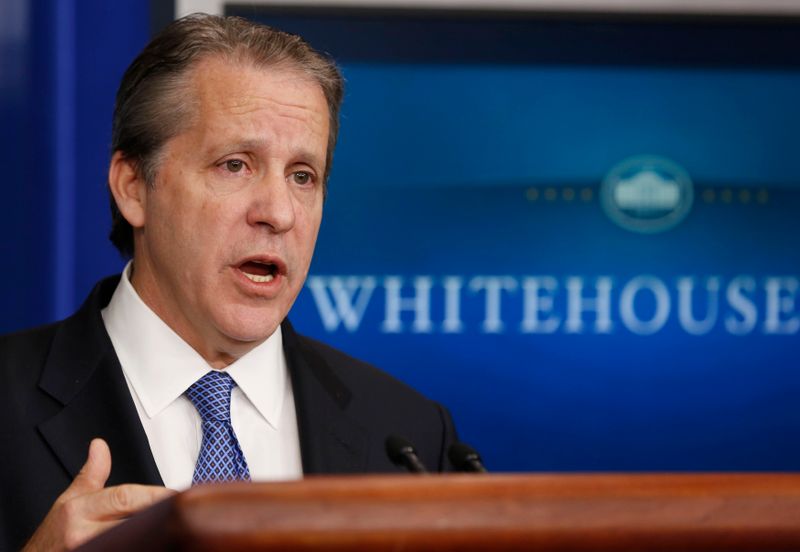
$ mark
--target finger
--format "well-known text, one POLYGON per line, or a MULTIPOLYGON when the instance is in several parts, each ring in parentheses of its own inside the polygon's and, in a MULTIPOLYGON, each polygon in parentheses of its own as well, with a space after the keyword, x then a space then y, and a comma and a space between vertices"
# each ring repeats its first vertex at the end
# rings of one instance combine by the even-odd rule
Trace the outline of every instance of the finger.
MULTIPOLYGON (((75 529, 68 539, 67 546, 67 550, 72 550, 82 545, 106 531, 121 523, 124 520, 119 520, 107 521, 86 523, 75 529)), ((40 550, 51 550, 48 548, 44 548, 40 550)), ((28 552, 24 550, 21 552, 28 552)))
POLYGON ((126 484, 107 488, 85 497, 85 511, 87 518, 99 521, 108 521, 121 519, 174 495, 176 491, 164 487, 126 484))
POLYGON ((106 442, 102 439, 96 438, 91 441, 86 462, 72 483, 62 495, 62 499, 69 499, 73 497, 103 489, 110 474, 111 466, 111 455, 110 450, 106 442))

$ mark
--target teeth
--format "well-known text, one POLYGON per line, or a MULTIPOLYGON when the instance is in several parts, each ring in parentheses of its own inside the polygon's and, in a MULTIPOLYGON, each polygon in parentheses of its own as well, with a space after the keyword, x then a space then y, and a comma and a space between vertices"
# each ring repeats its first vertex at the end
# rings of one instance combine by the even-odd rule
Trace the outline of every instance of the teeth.
POLYGON ((244 272, 242 272, 247 278, 254 282, 259 283, 266 283, 271 281, 275 278, 272 274, 264 275, 265 276, 251 274, 244 272))

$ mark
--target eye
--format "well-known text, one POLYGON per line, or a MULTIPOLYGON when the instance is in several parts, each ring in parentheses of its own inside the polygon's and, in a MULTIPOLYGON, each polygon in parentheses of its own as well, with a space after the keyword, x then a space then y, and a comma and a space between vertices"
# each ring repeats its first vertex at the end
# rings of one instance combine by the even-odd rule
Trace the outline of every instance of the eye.
POLYGON ((313 179, 312 175, 308 172, 302 171, 298 171, 293 173, 292 172, 292 177, 295 183, 302 185, 305 185, 311 183, 313 179))
POLYGON ((225 166, 227 170, 233 173, 237 173, 241 171, 245 166, 244 162, 239 159, 232 159, 225 161, 225 166))

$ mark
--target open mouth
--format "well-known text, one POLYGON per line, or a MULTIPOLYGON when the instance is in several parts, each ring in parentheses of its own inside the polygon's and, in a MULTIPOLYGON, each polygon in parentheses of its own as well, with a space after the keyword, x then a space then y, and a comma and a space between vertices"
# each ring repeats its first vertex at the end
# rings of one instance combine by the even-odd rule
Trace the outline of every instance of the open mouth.
POLYGON ((275 263, 256 261, 248 261, 241 264, 238 268, 248 279, 256 283, 270 283, 278 275, 279 271, 278 267, 275 263))

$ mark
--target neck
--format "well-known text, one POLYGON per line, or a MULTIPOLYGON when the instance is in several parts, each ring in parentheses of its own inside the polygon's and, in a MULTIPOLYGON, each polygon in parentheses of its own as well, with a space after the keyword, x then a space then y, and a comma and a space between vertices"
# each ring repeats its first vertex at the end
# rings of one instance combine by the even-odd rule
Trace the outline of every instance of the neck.
POLYGON ((260 344, 256 342, 241 342, 222 336, 224 343, 216 343, 213 339, 205 338, 187 323, 183 318, 170 316, 169 311, 158 307, 166 303, 159 295, 161 290, 156 281, 147 278, 148 271, 144 270, 135 271, 135 263, 132 263, 129 278, 131 285, 142 302, 185 342, 201 356, 212 369, 224 369, 254 348, 260 344))

